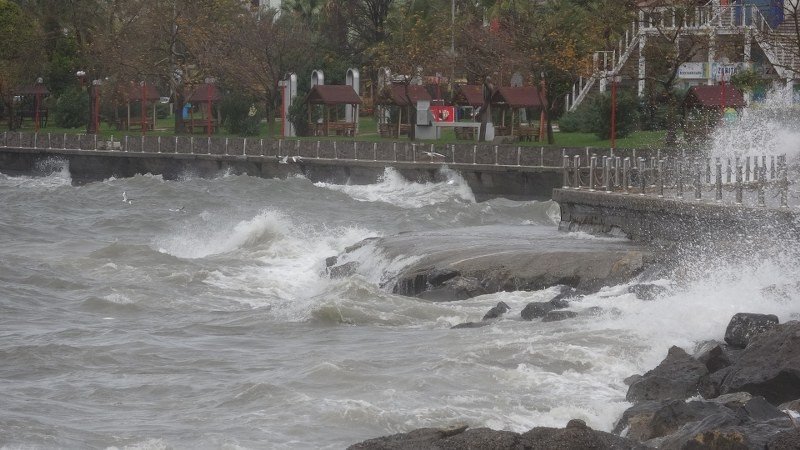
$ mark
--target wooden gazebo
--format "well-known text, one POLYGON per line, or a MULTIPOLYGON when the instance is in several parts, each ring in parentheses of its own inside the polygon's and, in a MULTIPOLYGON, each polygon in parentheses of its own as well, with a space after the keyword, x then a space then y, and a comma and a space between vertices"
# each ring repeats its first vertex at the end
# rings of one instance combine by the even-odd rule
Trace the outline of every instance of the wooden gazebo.
POLYGON ((731 114, 736 115, 746 106, 744 95, 741 91, 730 85, 702 85, 691 87, 684 98, 683 104, 684 120, 684 131, 688 141, 706 136, 713 130, 723 117, 731 114), (730 113, 726 114, 727 109, 730 113))
POLYGON ((484 103, 483 92, 483 86, 479 85, 457 85, 454 90, 453 100, 453 104, 461 106, 469 106, 475 108, 482 107, 484 103))
POLYGON ((214 116, 213 104, 222 100, 222 94, 218 87, 213 83, 206 82, 200 85, 187 97, 186 101, 194 105, 200 105, 201 118, 194 117, 193 108, 191 111, 189 120, 185 120, 185 125, 188 131, 192 134, 196 130, 204 131, 209 135, 217 131, 218 125, 221 121, 221 114, 218 107, 216 118, 214 116))
POLYGON ((399 136, 404 134, 408 134, 411 126, 410 121, 411 113, 410 109, 415 108, 418 101, 426 101, 430 102, 432 98, 424 86, 419 85, 393 84, 385 88, 381 93, 379 104, 383 106, 398 107, 397 122, 396 126, 387 121, 379 124, 379 131, 382 136, 399 136), (405 117, 406 123, 403 122, 403 110, 406 111, 405 117))
POLYGON ((330 135, 331 133, 339 135, 354 136, 357 134, 357 129, 358 107, 363 102, 352 86, 348 85, 316 85, 311 90, 307 96, 306 101, 309 105, 308 112, 308 116, 309 122, 312 126, 312 131, 314 135, 330 135), (349 105, 353 106, 354 113, 352 122, 339 120, 339 112, 337 107, 341 105, 349 105), (324 118, 322 122, 316 123, 312 123, 312 110, 311 105, 322 105, 324 108, 324 118), (331 110, 335 111, 333 119, 331 120, 331 110))
POLYGON ((496 127, 500 135, 504 134, 508 131, 508 135, 514 136, 520 139, 530 139, 538 136, 538 127, 534 128, 533 126, 518 124, 516 114, 519 109, 528 108, 542 109, 542 104, 538 89, 533 86, 523 86, 519 87, 498 87, 492 96, 492 106, 501 110, 501 125, 496 127), (509 109, 511 113, 510 122, 510 127, 506 125, 506 113, 509 109))
POLYGON ((125 98, 127 107, 127 116, 122 128, 128 130, 137 127, 143 131, 152 130, 155 128, 156 116, 156 105, 161 96, 154 85, 143 83, 138 83, 131 82, 126 88, 123 97, 125 98), (139 113, 139 117, 132 118, 131 110, 132 112, 131 104, 138 102, 140 103, 139 113), (152 113, 150 117, 147 117, 147 104, 152 103, 152 113))

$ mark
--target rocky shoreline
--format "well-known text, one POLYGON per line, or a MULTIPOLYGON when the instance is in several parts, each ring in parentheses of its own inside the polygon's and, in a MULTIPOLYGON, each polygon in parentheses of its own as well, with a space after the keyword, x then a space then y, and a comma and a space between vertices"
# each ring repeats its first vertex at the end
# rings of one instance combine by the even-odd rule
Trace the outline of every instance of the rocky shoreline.
MULTIPOLYGON (((519 433, 458 425, 448 428, 427 428, 367 440, 348 447, 353 450, 404 449, 630 449, 649 448, 672 449, 760 449, 777 450, 800 449, 800 320, 779 324, 776 316, 740 313, 732 318, 725 332, 724 340, 704 343, 692 356, 679 347, 671 347, 666 357, 658 366, 644 374, 631 376, 624 381, 630 386, 625 399, 634 405, 626 410, 611 433, 591 429, 582 420, 572 420, 563 428, 536 427, 524 433, 519 433)), ((484 316, 484 321, 491 321, 508 310, 499 304, 484 316)), ((566 288, 551 306, 556 310, 571 292, 566 288)), ((547 306, 537 305, 538 310, 546 310, 547 306)))

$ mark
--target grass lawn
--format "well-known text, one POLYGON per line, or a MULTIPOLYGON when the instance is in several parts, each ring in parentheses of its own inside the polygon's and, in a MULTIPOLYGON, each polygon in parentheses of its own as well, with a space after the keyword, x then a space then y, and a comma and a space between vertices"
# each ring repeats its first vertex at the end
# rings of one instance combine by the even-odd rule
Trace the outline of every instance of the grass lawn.
MULTIPOLYGON (((555 143, 551 145, 546 143, 532 142, 521 142, 515 145, 537 147, 541 146, 610 148, 610 140, 602 140, 590 133, 574 133, 554 132, 555 143)), ((617 148, 649 148, 660 147, 663 143, 665 131, 638 131, 624 138, 617 139, 617 148)), ((377 142, 391 140, 378 135, 375 117, 361 117, 359 124, 359 134, 355 139, 360 141, 377 142)), ((174 118, 170 117, 157 120, 156 130, 147 132, 147 136, 174 136, 174 118)), ((118 138, 127 134, 132 136, 141 134, 137 131, 130 131, 126 133, 112 127, 103 121, 100 125, 100 135, 108 138, 112 136, 118 138)), ((443 128, 441 134, 441 139, 434 141, 425 141, 431 143, 467 143, 475 141, 462 141, 456 140, 453 128, 443 128)), ((70 129, 49 126, 41 129, 40 133, 61 133, 78 134, 86 132, 85 127, 70 129)), ((280 122, 275 122, 271 130, 264 123, 258 137, 264 138, 277 137, 280 133, 280 122)), ((305 140, 336 140, 351 141, 355 138, 343 136, 333 137, 304 137, 298 138, 305 140)), ((34 127, 28 120, 19 131, 32 132, 34 127)), ((221 128, 215 136, 234 136, 227 132, 225 128, 221 128)), ((202 133, 194 136, 204 136, 202 133)))

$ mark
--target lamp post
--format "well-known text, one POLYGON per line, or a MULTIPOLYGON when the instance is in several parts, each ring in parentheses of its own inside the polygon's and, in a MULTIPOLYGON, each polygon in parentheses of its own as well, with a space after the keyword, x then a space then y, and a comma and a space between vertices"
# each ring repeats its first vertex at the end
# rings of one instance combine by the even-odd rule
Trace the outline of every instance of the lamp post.
POLYGON ((617 85, 619 82, 621 77, 617 75, 612 75, 611 94, 611 123, 610 146, 614 151, 616 142, 616 112, 617 102, 616 97, 617 89, 617 85))
POLYGON ((80 85, 81 90, 83 90, 85 81, 86 72, 82 70, 78 70, 76 73, 76 77, 78 78, 80 85))
POLYGON ((102 81, 98 79, 92 80, 90 106, 90 121, 87 129, 87 133, 92 134, 97 134, 99 131, 99 117, 100 95, 99 91, 102 81))
POLYGON ((34 115, 35 117, 34 122, 35 132, 38 132, 40 128, 40 108, 43 79, 40 77, 36 79, 35 92, 35 108, 34 115))
POLYGON ((146 135, 147 124, 146 109, 146 84, 145 80, 140 82, 141 92, 141 111, 140 115, 141 123, 141 129, 142 135, 146 135))

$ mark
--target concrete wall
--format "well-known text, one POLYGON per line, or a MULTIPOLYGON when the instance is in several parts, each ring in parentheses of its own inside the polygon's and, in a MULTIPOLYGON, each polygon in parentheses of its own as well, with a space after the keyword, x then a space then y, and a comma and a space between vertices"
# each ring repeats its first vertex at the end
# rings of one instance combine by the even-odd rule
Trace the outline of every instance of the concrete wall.
POLYGON ((704 235, 713 235, 716 240, 737 240, 744 236, 758 236, 763 239, 798 238, 800 234, 800 222, 796 211, 788 208, 774 209, 661 198, 634 194, 607 193, 595 191, 564 189, 554 189, 553 198, 561 207, 561 229, 617 234, 622 233, 633 240, 647 242, 661 241, 670 242, 689 241, 704 235))

